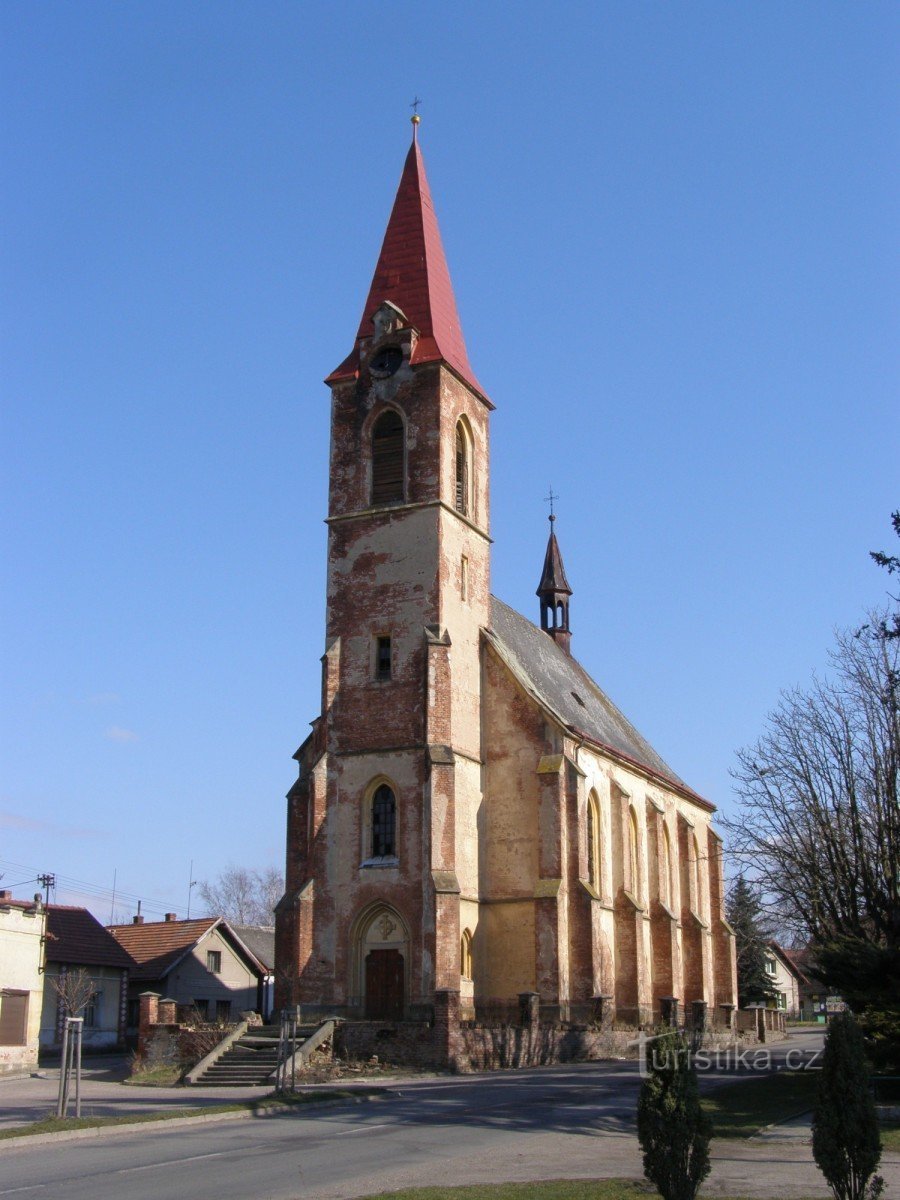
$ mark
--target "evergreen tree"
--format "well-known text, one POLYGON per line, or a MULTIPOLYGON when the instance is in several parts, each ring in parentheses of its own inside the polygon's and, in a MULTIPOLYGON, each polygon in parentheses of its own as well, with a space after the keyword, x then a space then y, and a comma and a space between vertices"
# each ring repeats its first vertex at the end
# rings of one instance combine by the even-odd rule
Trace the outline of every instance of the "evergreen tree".
POLYGON ((858 1200, 879 1195, 883 1182, 877 1177, 869 1183, 881 1157, 881 1144, 877 1117, 870 1089, 862 1036, 852 1015, 846 1012, 838 1014, 829 1022, 812 1128, 814 1158, 838 1200, 858 1200))
POLYGON ((741 1008, 754 1003, 767 1003, 776 998, 777 993, 766 970, 767 949, 770 938, 762 914, 761 906, 758 896, 742 874, 736 878, 729 894, 727 908, 728 920, 735 932, 739 1002, 741 1008))
POLYGON ((711 1122, 700 1105, 696 1076, 685 1039, 672 1029, 647 1043, 648 1072, 640 1091, 637 1113, 638 1135, 643 1154, 644 1173, 665 1200, 693 1200, 710 1170, 709 1149, 711 1122))

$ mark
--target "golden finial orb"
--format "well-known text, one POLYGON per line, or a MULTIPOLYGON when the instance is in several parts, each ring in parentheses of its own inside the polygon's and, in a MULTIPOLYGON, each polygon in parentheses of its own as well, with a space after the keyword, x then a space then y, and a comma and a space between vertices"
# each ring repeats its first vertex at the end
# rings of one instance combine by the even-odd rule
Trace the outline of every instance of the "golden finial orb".
POLYGON ((411 118, 411 123, 416 126, 420 124, 421 118, 416 112, 411 118))

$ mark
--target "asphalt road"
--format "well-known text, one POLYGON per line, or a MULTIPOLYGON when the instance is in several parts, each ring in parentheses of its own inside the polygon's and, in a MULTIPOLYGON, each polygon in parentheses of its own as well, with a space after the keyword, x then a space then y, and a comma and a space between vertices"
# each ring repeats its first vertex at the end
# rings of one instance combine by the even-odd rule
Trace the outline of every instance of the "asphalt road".
MULTIPOLYGON (((148 1126, 80 1141, 4 1148, 0 1156, 0 1195, 49 1200, 270 1200, 338 1200, 414 1184, 472 1182, 487 1180, 641 1175, 640 1154, 634 1134, 634 1113, 639 1079, 634 1063, 601 1063, 418 1081, 394 1087, 383 1099, 234 1122, 173 1127, 148 1126)), ((812 1164, 802 1127, 785 1137, 748 1143, 715 1143, 715 1166, 708 1190, 736 1194, 786 1197, 828 1194, 812 1164)), ((814 1049, 814 1036, 796 1038, 776 1051, 779 1058, 798 1045, 814 1049)), ((889 1184, 900 1188, 900 1160, 889 1172, 889 1184)), ((734 1074, 729 1070, 703 1084, 709 1087, 734 1074)))

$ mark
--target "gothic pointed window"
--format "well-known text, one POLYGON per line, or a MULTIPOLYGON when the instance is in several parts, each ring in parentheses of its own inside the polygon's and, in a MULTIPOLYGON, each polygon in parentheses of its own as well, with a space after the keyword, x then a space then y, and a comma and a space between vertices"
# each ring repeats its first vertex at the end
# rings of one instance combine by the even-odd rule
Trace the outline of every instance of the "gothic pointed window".
POLYGON ((384 412, 375 423, 372 434, 372 486, 371 501, 373 506, 397 503, 404 500, 404 474, 405 442, 403 421, 398 413, 392 409, 384 412))
POLYGON ((455 451, 455 508, 463 515, 470 516, 470 459, 468 438, 462 420, 456 426, 455 451))
POLYGON ((463 979, 469 980, 473 979, 472 938, 471 932, 467 929, 464 929, 461 939, 461 975, 463 979))
POLYGON ((630 869, 630 889, 635 899, 639 899, 640 887, 639 864, 639 840, 637 819, 633 808, 629 808, 628 832, 630 869))
POLYGON ((396 857, 396 804, 393 791, 387 784, 381 784, 375 790, 372 797, 372 814, 371 821, 372 841, 371 858, 389 858, 396 857))
POLYGON ((672 852, 671 841, 667 826, 663 822, 662 829, 662 839, 660 869, 660 899, 663 905, 671 909, 674 902, 672 891, 673 870, 672 863, 672 852))
POLYGON ((704 909, 702 891, 701 857, 699 844, 696 835, 692 835, 690 842, 691 887, 692 894, 691 899, 695 915, 702 918, 705 914, 704 909))
POLYGON ((588 882, 598 893, 600 888, 600 821, 599 806, 596 794, 592 791, 589 796, 587 807, 587 824, 588 882))

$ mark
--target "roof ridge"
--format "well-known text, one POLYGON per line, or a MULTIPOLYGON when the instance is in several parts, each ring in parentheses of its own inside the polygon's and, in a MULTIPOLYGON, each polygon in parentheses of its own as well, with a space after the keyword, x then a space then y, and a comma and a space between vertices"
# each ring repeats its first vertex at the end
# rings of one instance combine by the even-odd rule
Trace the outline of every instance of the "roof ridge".
POLYGON ((564 650, 534 622, 492 594, 491 601, 508 626, 513 643, 508 646, 502 632, 492 625, 490 632, 512 655, 527 675, 535 692, 552 711, 559 714, 569 727, 607 751, 648 772, 665 786, 671 786, 713 812, 715 807, 680 778, 646 738, 603 690, 579 661, 564 650), (586 712, 584 700, 575 690, 580 685, 590 696, 589 707, 586 712), (527 626, 527 638, 515 641, 517 621, 521 630, 527 626), (592 733, 591 724, 597 725, 592 733))

